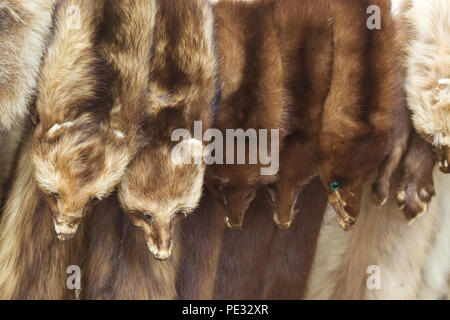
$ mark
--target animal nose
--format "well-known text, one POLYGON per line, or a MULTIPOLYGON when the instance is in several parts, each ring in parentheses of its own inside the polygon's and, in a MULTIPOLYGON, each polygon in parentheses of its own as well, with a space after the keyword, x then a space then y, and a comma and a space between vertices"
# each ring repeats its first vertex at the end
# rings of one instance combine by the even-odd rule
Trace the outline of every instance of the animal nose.
POLYGON ((56 236, 58 236, 58 239, 64 241, 73 239, 75 235, 75 233, 60 233, 56 236))
POLYGON ((171 256, 164 256, 156 255, 154 256, 156 260, 161 261, 165 261, 171 256))
POLYGON ((164 261, 171 257, 171 250, 159 250, 157 251, 152 252, 156 260, 160 261, 164 261))
POLYGON ((170 243, 166 243, 163 246, 157 245, 152 241, 148 241, 147 244, 148 247, 153 256, 159 261, 164 261, 171 257, 172 251, 173 244, 170 240, 170 243))
POLYGON ((236 223, 238 224, 231 223, 229 217, 225 217, 225 220, 227 227, 233 230, 242 230, 242 223, 236 223))

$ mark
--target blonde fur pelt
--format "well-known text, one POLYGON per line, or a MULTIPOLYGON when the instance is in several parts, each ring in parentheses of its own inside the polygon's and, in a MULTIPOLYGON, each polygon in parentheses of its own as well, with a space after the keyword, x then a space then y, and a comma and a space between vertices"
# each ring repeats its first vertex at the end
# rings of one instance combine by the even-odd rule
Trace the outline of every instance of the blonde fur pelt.
POLYGON ((440 299, 449 298, 448 294, 449 286, 448 282, 450 275, 450 198, 447 196, 450 189, 450 177, 439 172, 434 175, 434 182, 437 195, 435 200, 436 206, 440 211, 436 218, 432 235, 429 245, 429 250, 426 264, 423 270, 423 279, 417 299, 440 299))
POLYGON ((2 189, 12 170, 14 158, 21 140, 26 117, 29 113, 29 106, 34 96, 37 78, 41 62, 51 31, 53 6, 57 0, 31 0, 27 1, 13 0, 0 0, 0 132, 0 148, 1 152, 0 159, 0 203, 2 196, 2 189))

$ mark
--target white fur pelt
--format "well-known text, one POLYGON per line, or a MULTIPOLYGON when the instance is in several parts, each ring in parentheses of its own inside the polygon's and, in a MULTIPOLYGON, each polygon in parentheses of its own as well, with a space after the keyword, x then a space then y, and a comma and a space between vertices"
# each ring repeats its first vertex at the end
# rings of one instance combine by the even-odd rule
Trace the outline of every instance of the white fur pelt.
POLYGON ((423 271, 423 279, 418 296, 419 299, 423 299, 432 300, 448 298, 449 285, 448 281, 450 277, 450 198, 447 196, 450 191, 450 176, 437 172, 434 177, 435 187, 437 195, 435 200, 438 204, 441 211, 438 215, 434 225, 433 236, 430 242, 429 252, 426 264, 423 271))
POLYGON ((429 138, 429 142, 433 143, 436 147, 450 147, 450 119, 449 115, 450 109, 450 0, 402 0, 397 15, 397 19, 400 23, 401 39, 404 55, 404 65, 407 71, 405 88, 407 93, 408 105, 412 113, 413 124, 417 132, 423 136, 429 138))
POLYGON ((34 94, 42 57, 51 31, 53 6, 57 0, 0 0, 0 135, 0 199, 1 197, 3 184, 10 174, 13 160, 23 133, 24 121, 29 112, 29 106, 34 94))
MULTIPOLYGON (((328 208, 319 238, 315 259, 308 283, 308 287, 305 299, 416 299, 422 282, 422 271, 426 265, 429 246, 436 218, 441 215, 440 204, 438 198, 433 199, 426 214, 416 220, 414 224, 409 226, 403 214, 398 208, 393 194, 386 206, 380 207, 373 203, 368 182, 365 189, 362 202, 361 217, 353 231, 345 233, 338 226, 334 211, 328 208), (380 289, 369 289, 368 282, 373 274, 368 272, 370 266, 376 266, 380 277, 380 289)), ((440 174, 435 169, 435 176, 440 174)))

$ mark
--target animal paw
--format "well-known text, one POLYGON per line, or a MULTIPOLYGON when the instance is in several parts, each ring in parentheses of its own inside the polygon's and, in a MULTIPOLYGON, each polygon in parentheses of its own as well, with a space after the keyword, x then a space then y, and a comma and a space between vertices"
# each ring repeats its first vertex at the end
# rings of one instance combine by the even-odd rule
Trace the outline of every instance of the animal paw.
POLYGON ((438 150, 436 152, 438 163, 438 164, 440 171, 446 174, 450 173, 450 166, 449 162, 450 160, 447 156, 448 154, 447 150, 438 150))
POLYGON ((399 209, 403 211, 410 224, 414 223, 414 221, 422 216, 427 212, 429 204, 431 200, 435 193, 433 183, 420 183, 413 178, 415 177, 410 177, 402 182, 402 187, 398 192, 396 197, 398 204, 399 209))
POLYGON ((389 177, 382 177, 379 179, 373 184, 372 189, 374 197, 375 202, 380 206, 384 206, 387 203, 390 191, 391 186, 390 179, 389 177))

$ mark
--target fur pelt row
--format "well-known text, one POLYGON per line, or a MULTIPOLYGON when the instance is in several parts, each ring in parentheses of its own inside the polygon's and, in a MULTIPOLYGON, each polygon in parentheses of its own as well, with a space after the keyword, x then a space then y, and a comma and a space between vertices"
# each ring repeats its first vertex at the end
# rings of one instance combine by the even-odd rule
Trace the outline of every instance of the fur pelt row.
POLYGON ((450 219, 444 214, 448 205, 444 194, 448 191, 446 129, 448 98, 448 7, 444 0, 434 0, 424 7, 419 0, 403 0, 394 19, 388 0, 360 1, 340 0, 288 0, 220 1, 212 6, 207 0, 56 0, 27 5, 13 1, 0 0, 0 27, 7 31, 1 44, 10 55, 0 58, 1 90, 5 90, 5 104, 0 103, 0 143, 8 144, 1 185, 10 176, 0 226, 0 299, 391 299, 440 298, 447 295, 450 258, 447 252, 450 219), (174 163, 172 150, 179 146, 200 156, 204 142, 194 128, 194 121, 202 121, 202 134, 211 127, 225 134, 226 129, 279 129, 279 137, 267 139, 280 150, 280 170, 277 175, 260 175, 262 165, 194 164, 174 163), (367 9, 372 3, 381 8, 381 29, 367 29, 367 9), (68 266, 80 266, 81 288, 68 288, 68 266), (33 53, 16 46, 20 37, 33 35, 33 53), (185 127, 181 145, 171 139, 173 131, 185 127), (20 144, 17 163, 12 170, 11 160, 20 144), (380 277, 374 289, 370 273, 380 277), (22 145, 17 140, 24 133, 22 145))
POLYGON ((448 247, 450 234, 448 213, 450 209, 447 195, 450 185, 450 178, 443 173, 448 173, 447 148, 446 144, 449 100, 450 50, 450 14, 448 1, 435 0, 431 1, 401 0, 395 10, 395 18, 399 32, 398 41, 401 46, 402 68, 401 72, 405 91, 405 101, 411 113, 412 124, 398 126, 398 138, 392 153, 383 164, 372 188, 380 208, 372 202, 368 183, 364 197, 362 218, 353 234, 342 234, 330 220, 331 210, 327 212, 319 240, 313 268, 309 279, 307 299, 447 299, 449 291, 449 252, 448 247), (379 282, 377 287, 369 285, 375 275, 379 282), (402 210, 407 220, 399 214, 402 210))

